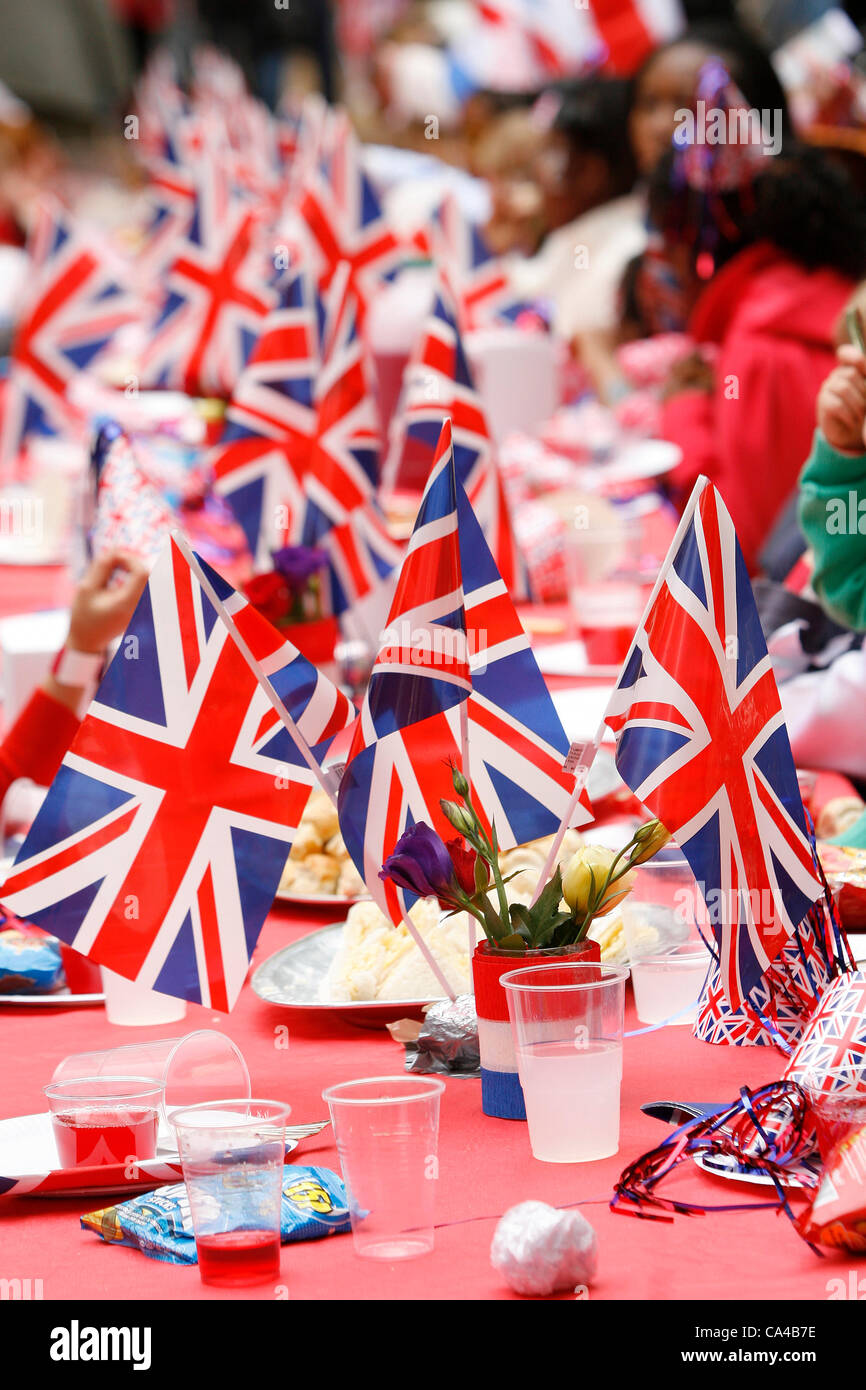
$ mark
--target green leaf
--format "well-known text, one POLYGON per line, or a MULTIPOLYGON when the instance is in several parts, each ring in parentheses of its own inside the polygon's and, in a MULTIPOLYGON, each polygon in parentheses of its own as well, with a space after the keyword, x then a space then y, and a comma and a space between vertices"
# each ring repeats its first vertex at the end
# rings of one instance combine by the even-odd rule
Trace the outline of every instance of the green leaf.
POLYGON ((500 939, 496 944, 503 949, 516 950, 526 950, 527 941, 520 935, 515 933, 500 939))
POLYGON ((545 886, 531 910, 532 916, 537 925, 544 923, 559 910, 559 905, 562 899, 562 878, 560 869, 558 865, 553 875, 545 886))

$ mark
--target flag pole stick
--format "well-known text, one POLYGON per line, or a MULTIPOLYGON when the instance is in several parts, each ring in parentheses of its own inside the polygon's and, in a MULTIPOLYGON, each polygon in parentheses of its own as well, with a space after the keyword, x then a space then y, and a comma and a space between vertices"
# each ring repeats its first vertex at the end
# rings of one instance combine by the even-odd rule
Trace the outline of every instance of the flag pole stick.
MULTIPOLYGON (((540 877, 532 900, 534 904, 552 872, 569 821, 573 815, 604 733, 605 722, 603 719, 592 742, 584 749, 575 772, 575 787, 568 807, 558 829, 540 877)), ((661 588, 670 565, 675 557, 708 480, 702 474, 697 480, 655 581, 636 631, 640 631, 643 627, 661 588)), ((626 669, 634 648, 634 637, 621 669, 626 669)))
MULTIPOLYGON (((471 775, 469 749, 468 700, 463 700, 460 705, 459 712, 462 768, 463 774, 471 788, 471 775)), ((471 914, 467 912, 467 933, 469 956, 470 962, 475 949, 475 931, 474 924, 475 920, 471 914)))
POLYGON ((571 798, 554 837, 544 865, 541 871, 530 906, 534 905, 550 878, 557 861, 565 833, 576 810, 581 793, 585 785, 593 762, 604 735, 605 723, 603 719, 592 740, 584 747, 575 771, 575 785, 571 798))
POLYGON ((414 940, 431 971, 446 995, 454 1002, 457 996, 439 964, 436 960, 419 930, 412 921, 401 900, 401 915, 404 923, 414 940))
POLYGON ((333 773, 327 772, 320 765, 306 742, 239 631, 233 619, 199 565, 194 553, 181 533, 173 532, 172 537, 185 557, 197 579, 238 647, 260 686, 313 774, 335 806, 337 802, 338 782, 333 773))

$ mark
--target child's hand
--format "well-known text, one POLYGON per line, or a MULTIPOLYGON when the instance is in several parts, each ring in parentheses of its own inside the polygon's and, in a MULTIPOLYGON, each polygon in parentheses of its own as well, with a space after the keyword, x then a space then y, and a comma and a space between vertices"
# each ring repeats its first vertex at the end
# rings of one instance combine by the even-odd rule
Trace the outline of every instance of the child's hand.
POLYGON ((853 345, 847 344, 840 347, 837 352, 839 364, 824 381, 817 398, 817 424, 828 443, 835 449, 847 453, 862 453, 866 447, 866 357, 853 345))
POLYGON ((127 626, 147 580, 147 570, 136 558, 116 549, 94 560, 80 582, 71 608, 68 645, 74 650, 95 653, 103 651, 113 639, 123 633, 127 626))

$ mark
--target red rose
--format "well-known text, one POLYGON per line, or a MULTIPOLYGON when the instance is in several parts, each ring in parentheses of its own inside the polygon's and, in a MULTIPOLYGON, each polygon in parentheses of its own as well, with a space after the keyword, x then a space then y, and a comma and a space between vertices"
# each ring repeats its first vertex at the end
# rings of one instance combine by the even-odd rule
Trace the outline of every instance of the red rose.
MULTIPOLYGON (((475 874, 475 868, 478 857, 477 853, 471 848, 467 848, 459 836, 445 843, 453 865, 455 876, 459 885, 468 896, 472 896, 476 893, 475 874)), ((485 865, 485 879, 489 884, 489 868, 485 865)))
POLYGON ((244 587, 244 593, 256 610, 275 625, 288 616, 291 610, 292 600, 291 593, 283 577, 273 571, 253 577, 244 587))

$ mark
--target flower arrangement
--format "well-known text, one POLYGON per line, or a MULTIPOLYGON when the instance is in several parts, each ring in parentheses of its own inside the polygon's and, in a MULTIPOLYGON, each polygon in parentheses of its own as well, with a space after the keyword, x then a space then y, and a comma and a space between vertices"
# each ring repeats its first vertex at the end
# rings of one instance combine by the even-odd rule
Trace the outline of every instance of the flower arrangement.
POLYGON ((244 585, 243 592, 254 608, 278 628, 283 629, 302 623, 314 622, 326 616, 323 606, 325 591, 323 573, 328 564, 328 554, 322 549, 299 545, 285 547, 272 552, 273 570, 255 576, 244 585))
POLYGON ((447 842, 430 826, 420 821, 405 832, 383 865, 379 876, 420 897, 435 896, 448 914, 466 910, 480 922, 490 946, 498 950, 518 951, 570 947, 584 940, 594 919, 606 915, 627 896, 634 882, 634 867, 652 858, 671 838, 661 822, 655 819, 638 828, 629 842, 617 853, 596 845, 585 845, 575 853, 563 873, 558 865, 532 906, 507 902, 506 885, 514 875, 503 878, 499 865, 499 848, 494 824, 488 836, 471 802, 469 782, 456 767, 451 776, 458 801, 441 800, 442 812, 458 834, 447 842), (490 887, 495 888, 495 902, 491 901, 490 887))

